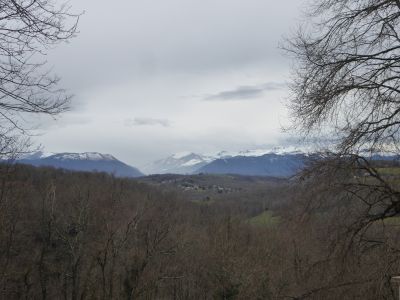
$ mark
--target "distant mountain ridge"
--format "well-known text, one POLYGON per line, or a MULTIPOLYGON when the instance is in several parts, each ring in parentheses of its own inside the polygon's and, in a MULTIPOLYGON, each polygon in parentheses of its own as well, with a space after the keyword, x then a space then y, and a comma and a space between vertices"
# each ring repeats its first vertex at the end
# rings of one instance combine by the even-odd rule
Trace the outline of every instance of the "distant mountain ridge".
MULTIPOLYGON (((295 175, 304 169, 307 165, 313 161, 319 160, 323 158, 321 153, 306 151, 308 150, 290 149, 290 150, 279 148, 274 149, 276 150, 268 151, 256 150, 240 152, 237 156, 233 156, 221 159, 217 159, 204 166, 200 167, 195 173, 222 174, 232 174, 258 176, 285 177, 290 177, 295 175)), ((371 153, 364 151, 359 154, 370 160, 377 161, 390 161, 399 160, 399 155, 387 152, 371 153)))
MULTIPOLYGON (((260 176, 285 177, 289 177, 294 175, 303 169, 312 159, 317 159, 322 156, 308 147, 300 147, 290 146, 288 147, 277 147, 266 149, 260 149, 232 152, 223 151, 213 154, 198 154, 190 152, 179 153, 170 156, 165 159, 159 160, 149 165, 143 169, 146 174, 196 174, 200 173, 219 174, 230 174, 260 176)), ((399 160, 399 156, 390 152, 377 152, 372 154, 367 151, 361 151, 360 154, 372 160, 392 160, 397 157, 399 160)))
POLYGON ((260 176, 283 177, 289 177, 294 175, 303 169, 308 161, 310 160, 310 156, 301 153, 285 154, 268 153, 260 156, 238 156, 222 159, 218 159, 198 169, 195 173, 220 174, 234 174, 243 175, 260 176))
POLYGON ((25 155, 17 160, 18 163, 28 164, 35 166, 47 166, 69 170, 77 171, 102 172, 113 174, 118 177, 139 177, 145 175, 136 168, 122 162, 117 159, 113 156, 108 154, 103 154, 95 152, 75 153, 52 153, 36 152, 31 154, 25 155))
POLYGON ((182 152, 170 156, 164 159, 158 160, 154 162, 143 167, 142 170, 147 174, 165 174, 169 173, 174 174, 192 174, 198 169, 206 165, 215 159, 214 158, 199 154, 188 152, 182 152))
MULTIPOLYGON (((183 152, 172 155, 164 159, 158 160, 142 168, 143 172, 148 175, 157 174, 179 174, 186 175, 203 173, 210 174, 232 174, 250 176, 291 177, 300 171, 313 159, 318 159, 321 155, 306 150, 293 147, 287 148, 281 148, 278 147, 270 149, 261 149, 232 152, 222 151, 212 154, 198 154, 191 152, 183 152)), ((138 177, 145 176, 141 171, 120 161, 110 154, 103 154, 96 152, 72 153, 54 153, 36 152, 24 156, 18 159, 17 162, 36 166, 48 166, 70 170, 81 171, 96 171, 109 173, 119 177, 138 177)), ((367 152, 363 154, 373 160, 392 160, 395 158, 400 159, 400 157, 392 153, 376 153, 370 156, 367 152)))
POLYGON ((253 175, 264 176, 286 177, 292 175, 303 167, 308 155, 305 150, 301 150, 294 147, 286 148, 281 148, 278 147, 270 149, 260 149, 235 152, 220 151, 214 154, 198 154, 190 152, 183 152, 172 155, 164 159, 158 160, 144 167, 143 170, 146 174, 192 174, 200 173, 223 174, 253 175))

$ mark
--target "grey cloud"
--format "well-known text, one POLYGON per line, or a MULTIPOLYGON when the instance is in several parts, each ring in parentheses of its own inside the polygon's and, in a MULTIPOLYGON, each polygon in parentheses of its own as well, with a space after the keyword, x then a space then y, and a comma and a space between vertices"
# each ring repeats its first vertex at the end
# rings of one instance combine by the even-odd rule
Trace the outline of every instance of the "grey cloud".
POLYGON ((67 127, 79 126, 83 126, 92 122, 91 118, 78 114, 71 112, 67 112, 57 118, 50 116, 44 115, 38 116, 40 115, 29 116, 24 120, 25 122, 23 125, 28 128, 36 130, 49 130, 54 129, 54 130, 67 127))
POLYGON ((171 124, 169 120, 167 119, 147 118, 142 118, 138 117, 136 118, 130 119, 126 119, 124 123, 126 127, 141 126, 156 126, 169 127, 171 124))
POLYGON ((268 91, 280 90, 284 88, 286 84, 282 83, 270 82, 265 84, 252 86, 241 86, 233 90, 223 91, 216 94, 210 95, 203 99, 212 101, 216 100, 218 101, 241 100, 245 100, 257 98, 261 96, 268 91))
POLYGON ((51 51, 46 58, 63 79, 62 85, 77 94, 82 90, 118 83, 122 80, 144 78, 167 74, 204 74, 234 70, 255 65, 268 64, 269 68, 283 70, 287 68, 288 60, 281 55, 281 51, 277 47, 283 33, 287 32, 296 23, 295 18, 298 14, 298 4, 304 0, 282 0, 278 2, 271 0, 262 1, 256 0, 241 1, 223 0, 217 2, 213 0, 194 1, 176 0, 158 1, 156 10, 153 1, 133 1, 115 0, 112 5, 107 1, 85 0, 71 0, 70 3, 75 12, 86 11, 79 22, 79 34, 66 45, 62 45, 51 51), (110 22, 104 22, 105 16, 110 22))

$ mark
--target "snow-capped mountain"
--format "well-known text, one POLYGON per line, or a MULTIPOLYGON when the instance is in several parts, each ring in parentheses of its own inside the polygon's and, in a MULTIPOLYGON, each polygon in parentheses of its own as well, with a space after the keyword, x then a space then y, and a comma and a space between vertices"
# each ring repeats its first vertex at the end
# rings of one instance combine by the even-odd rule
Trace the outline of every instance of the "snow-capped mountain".
POLYGON ((284 156, 288 159, 293 156, 298 155, 300 156, 307 155, 307 149, 301 149, 294 147, 287 147, 285 148, 279 147, 263 149, 258 149, 234 152, 222 151, 214 153, 202 154, 198 154, 190 152, 184 152, 175 154, 145 166, 141 169, 147 174, 164 174, 168 173, 181 174, 190 174, 202 172, 225 173, 229 171, 235 171, 240 172, 237 174, 260 175, 268 172, 255 171, 254 165, 256 160, 252 159, 246 160, 247 162, 253 164, 252 170, 245 171, 245 165, 241 166, 241 171, 238 169, 231 169, 225 164, 225 169, 215 168, 222 162, 220 161, 230 162, 227 164, 236 163, 240 160, 233 158, 255 158, 267 155, 276 155, 277 157, 284 156))
POLYGON ((144 175, 139 170, 120 161, 111 155, 94 152, 76 153, 52 153, 36 152, 34 153, 25 155, 18 159, 17 162, 37 166, 48 166, 70 170, 79 171, 88 171, 93 172, 93 171, 109 173, 119 177, 139 177, 144 175))
POLYGON ((188 152, 182 152, 170 156, 164 159, 158 160, 154 162, 143 167, 142 170, 147 174, 166 174, 170 173, 177 174, 192 174, 198 169, 216 159, 209 156, 188 152))
POLYGON ((49 152, 36 151, 31 153, 21 154, 18 158, 18 160, 27 160, 42 159, 56 154, 57 153, 49 152))
MULTIPOLYGON (((198 169, 195 173, 228 174, 250 175, 280 177, 289 177, 294 175, 306 167, 308 163, 322 158, 321 154, 310 148, 286 147, 277 147, 270 149, 263 149, 243 151, 233 154, 229 157, 217 159, 198 169)), ((364 156, 365 158, 377 161, 391 161, 400 159, 398 154, 387 152, 378 152, 372 153, 361 151, 359 154, 364 156)))

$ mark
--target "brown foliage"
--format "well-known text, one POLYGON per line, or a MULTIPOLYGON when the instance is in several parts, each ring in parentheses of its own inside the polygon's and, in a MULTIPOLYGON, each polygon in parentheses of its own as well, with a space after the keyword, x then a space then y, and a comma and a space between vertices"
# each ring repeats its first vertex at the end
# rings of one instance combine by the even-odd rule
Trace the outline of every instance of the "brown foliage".
MULTIPOLYGON (((393 299, 392 288, 389 283, 390 276, 396 272, 399 259, 397 227, 376 223, 362 236, 380 240, 372 247, 343 239, 343 231, 357 215, 356 206, 324 192, 324 182, 310 180, 299 185, 282 185, 280 204, 277 212, 283 221, 272 226, 249 224, 246 210, 242 212, 243 205, 235 205, 239 198, 232 202, 221 199, 208 205, 193 203, 171 191, 166 192, 155 187, 129 179, 118 179, 105 174, 78 173, 49 169, 37 169, 25 166, 12 166, 2 165, 0 209, 0 298, 7 299, 260 299, 393 299)), ((278 197, 276 187, 272 197, 278 197)))

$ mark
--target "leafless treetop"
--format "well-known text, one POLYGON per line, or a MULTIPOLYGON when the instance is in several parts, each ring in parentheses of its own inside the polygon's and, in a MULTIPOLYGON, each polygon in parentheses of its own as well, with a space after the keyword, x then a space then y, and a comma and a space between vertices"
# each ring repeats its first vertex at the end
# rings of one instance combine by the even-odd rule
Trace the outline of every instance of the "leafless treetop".
POLYGON ((0 131, 2 138, 1 143, 3 148, 14 141, 14 134, 23 132, 26 128, 19 123, 26 113, 38 113, 56 115, 67 109, 70 98, 58 85, 59 79, 45 68, 45 61, 43 57, 51 46, 74 37, 79 16, 70 13, 67 4, 59 5, 51 0, 0 0, 0 131))
POLYGON ((397 146, 399 138, 400 112, 400 39, 399 35, 400 1, 396 0, 363 1, 359 0, 317 0, 314 4, 310 17, 311 21, 299 30, 295 38, 291 40, 288 49, 295 57, 297 62, 294 71, 294 80, 292 86, 293 97, 291 107, 294 119, 298 128, 305 129, 308 133, 316 131, 340 134, 340 150, 347 152, 354 151, 361 147, 369 147, 373 149, 391 146, 397 146))

